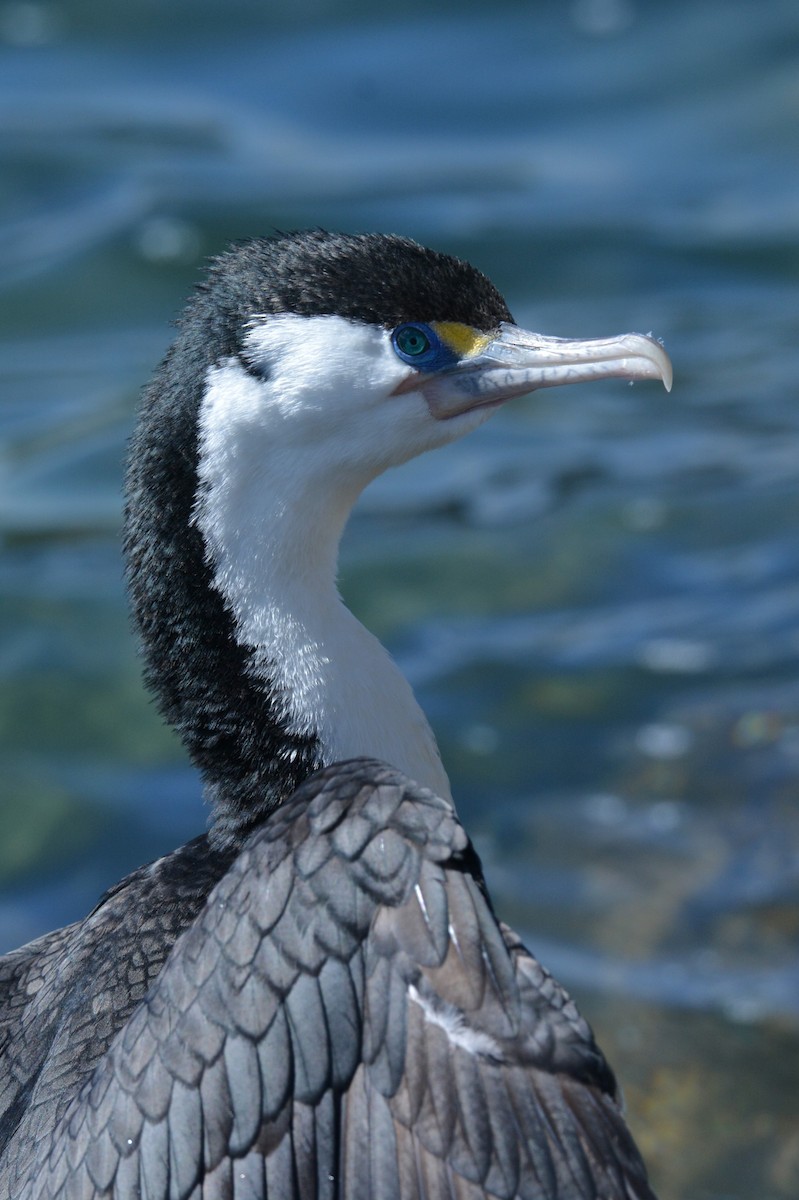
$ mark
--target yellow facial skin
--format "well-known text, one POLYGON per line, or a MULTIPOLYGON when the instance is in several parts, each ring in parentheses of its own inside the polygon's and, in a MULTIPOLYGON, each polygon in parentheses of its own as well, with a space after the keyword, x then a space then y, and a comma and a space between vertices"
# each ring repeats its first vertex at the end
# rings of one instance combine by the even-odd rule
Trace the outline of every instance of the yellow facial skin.
POLYGON ((451 349, 458 359, 463 359, 477 356, 490 344, 495 334, 487 334, 464 324, 456 322, 432 322, 431 327, 442 341, 451 349))

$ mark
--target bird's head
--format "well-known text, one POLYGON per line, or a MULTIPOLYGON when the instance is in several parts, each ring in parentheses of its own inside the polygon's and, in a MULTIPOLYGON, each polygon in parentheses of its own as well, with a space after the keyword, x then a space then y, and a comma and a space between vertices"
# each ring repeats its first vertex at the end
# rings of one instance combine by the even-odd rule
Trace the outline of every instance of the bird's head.
POLYGON ((385 469, 454 440, 480 424, 506 399, 540 388, 614 376, 630 379, 660 378, 670 387, 670 365, 662 346, 651 338, 636 334, 595 341, 548 338, 519 329, 495 287, 473 266, 398 237, 379 235, 346 236, 315 232, 247 244, 218 259, 190 317, 210 318, 218 335, 219 322, 227 318, 226 344, 207 365, 199 425, 206 460, 224 454, 226 478, 233 478, 231 455, 235 453, 239 480, 266 469, 300 473, 309 486, 340 493, 349 505, 368 482, 385 469))

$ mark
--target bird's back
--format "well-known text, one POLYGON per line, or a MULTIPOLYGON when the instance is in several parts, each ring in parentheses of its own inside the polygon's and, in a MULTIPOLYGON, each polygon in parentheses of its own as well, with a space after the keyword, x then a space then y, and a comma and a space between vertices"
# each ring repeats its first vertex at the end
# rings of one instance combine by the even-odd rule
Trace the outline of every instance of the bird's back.
MULTIPOLYGON (((81 1088, 74 1065, 38 1119, 29 1106, 2 1162, 5 1194, 29 1200, 55 1196, 106 1197, 328 1197, 391 1200, 500 1197, 650 1199, 645 1172, 617 1104, 613 1077, 567 994, 492 914, 477 859, 449 803, 378 763, 360 760, 317 773, 252 837, 202 905, 199 887, 171 919, 175 931, 195 906, 196 917, 179 937, 145 1000, 123 1015, 116 1038, 97 1039, 96 1068, 81 1088), (35 1156, 20 1146, 36 1136, 35 1156)), ((86 993, 82 1019, 68 998, 38 1070, 38 1089, 71 1026, 82 1030, 93 999, 86 993)), ((110 919, 116 897, 137 888, 140 915, 152 902, 145 871, 137 873, 88 920, 110 919)))

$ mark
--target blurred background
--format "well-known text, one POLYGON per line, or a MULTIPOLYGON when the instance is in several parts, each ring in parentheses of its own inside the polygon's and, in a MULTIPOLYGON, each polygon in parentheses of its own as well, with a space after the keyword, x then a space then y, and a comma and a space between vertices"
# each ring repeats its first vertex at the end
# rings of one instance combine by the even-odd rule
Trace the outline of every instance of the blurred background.
POLYGON ((18 0, 0 5, 0 950, 82 916, 119 876, 201 831, 206 820, 196 776, 143 690, 126 612, 119 545, 121 467, 140 389, 169 342, 171 321, 208 257, 232 239, 303 226, 399 232, 470 259, 495 279, 520 324, 554 335, 598 337, 634 329, 663 336, 675 364, 675 391, 611 381, 515 401, 469 440, 382 479, 365 496, 343 545, 342 590, 354 610, 395 653, 435 725, 462 818, 481 851, 497 908, 577 997, 623 1081, 631 1119, 662 1200, 794 1200, 799 1192, 799 358, 797 331, 799 256, 799 9, 794 0, 562 0, 558 3, 407 2, 391 11, 360 0, 178 0, 112 5, 95 0, 18 0))

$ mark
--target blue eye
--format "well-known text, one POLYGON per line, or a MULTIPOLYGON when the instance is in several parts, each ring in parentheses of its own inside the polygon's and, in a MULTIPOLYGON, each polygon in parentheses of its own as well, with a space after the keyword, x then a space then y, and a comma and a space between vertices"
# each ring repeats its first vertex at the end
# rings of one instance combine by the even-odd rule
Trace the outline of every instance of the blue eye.
POLYGON ((402 360, 420 370, 427 371, 436 369, 443 365, 442 360, 450 357, 447 349, 430 326, 423 324, 403 324, 394 329, 391 336, 395 352, 402 360))

